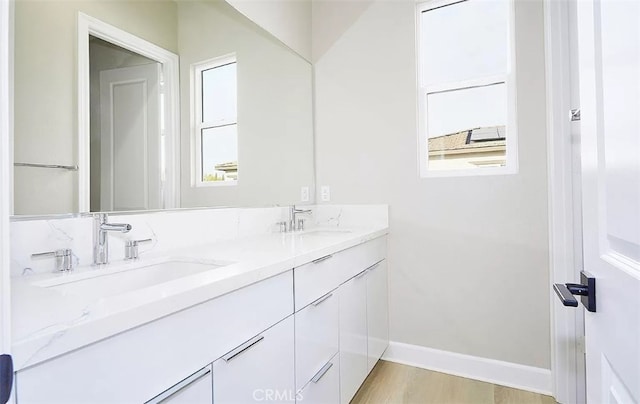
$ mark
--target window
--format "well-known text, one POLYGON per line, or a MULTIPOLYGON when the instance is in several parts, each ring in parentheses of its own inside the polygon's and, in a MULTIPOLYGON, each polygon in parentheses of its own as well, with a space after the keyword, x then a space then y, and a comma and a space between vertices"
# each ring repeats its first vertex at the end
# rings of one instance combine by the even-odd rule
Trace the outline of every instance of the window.
POLYGON ((199 63, 192 66, 192 91, 194 102, 193 106, 195 151, 194 185, 198 186, 233 185, 237 183, 238 177, 238 142, 237 119, 237 64, 235 56, 231 55, 199 63))
POLYGON ((441 1, 435 0, 418 5, 419 101, 420 171, 422 176, 494 174, 515 172, 517 165, 516 157, 515 100, 513 73, 513 57, 511 27, 511 0, 473 0, 441 1))

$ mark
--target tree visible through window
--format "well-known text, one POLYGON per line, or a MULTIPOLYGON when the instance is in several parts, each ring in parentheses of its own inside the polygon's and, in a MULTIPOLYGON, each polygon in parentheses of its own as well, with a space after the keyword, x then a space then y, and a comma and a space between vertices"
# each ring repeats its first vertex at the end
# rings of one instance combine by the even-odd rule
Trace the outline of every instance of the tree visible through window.
POLYGON ((508 152, 508 146, 515 146, 515 129, 512 124, 514 110, 511 92, 510 7, 510 0, 460 0, 443 3, 427 2, 419 6, 419 28, 418 33, 419 53, 421 173, 443 170, 460 170, 484 167, 502 167, 515 164, 515 156, 508 152))
POLYGON ((197 176, 195 185, 228 184, 235 184, 238 179, 238 144, 237 121, 237 64, 234 56, 226 56, 194 65, 193 69, 196 151, 197 160, 196 169, 197 176))

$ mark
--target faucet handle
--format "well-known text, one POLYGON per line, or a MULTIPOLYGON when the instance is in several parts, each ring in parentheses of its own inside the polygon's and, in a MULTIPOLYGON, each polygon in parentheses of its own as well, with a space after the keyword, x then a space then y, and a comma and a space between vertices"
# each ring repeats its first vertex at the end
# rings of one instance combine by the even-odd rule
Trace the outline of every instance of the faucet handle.
POLYGON ((56 271, 68 271, 73 270, 73 254, 72 250, 67 248, 68 249, 59 249, 54 251, 37 253, 32 254, 31 258, 37 259, 42 258, 47 258, 51 257, 55 258, 56 264, 56 271))
POLYGON ((281 233, 285 233, 287 230, 287 222, 285 221, 280 221, 275 224, 279 226, 279 230, 281 233))
POLYGON ((150 238, 146 239, 134 240, 127 240, 125 243, 125 260, 130 260, 139 258, 139 252, 138 247, 140 243, 152 242, 152 239, 150 238))

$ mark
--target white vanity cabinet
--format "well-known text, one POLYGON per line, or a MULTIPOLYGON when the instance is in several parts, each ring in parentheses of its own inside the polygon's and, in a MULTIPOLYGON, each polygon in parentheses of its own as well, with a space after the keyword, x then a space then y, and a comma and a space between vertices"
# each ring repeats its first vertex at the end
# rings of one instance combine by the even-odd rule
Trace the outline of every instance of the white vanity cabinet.
POLYGON ((235 348, 213 363, 214 379, 214 403, 242 404, 265 401, 272 403, 295 402, 294 363, 294 316, 290 316, 267 330, 252 338, 235 348))
POLYGON ((38 364, 20 369, 16 375, 17 404, 46 403, 116 403, 225 404, 258 402, 343 403, 349 402, 386 348, 388 340, 386 237, 380 237, 318 259, 280 274, 104 339, 38 364))
POLYGON ((325 402, 348 403, 353 397, 388 345, 388 302, 386 262, 386 237, 381 237, 348 249, 328 255, 294 269, 295 315, 296 387, 299 393, 298 401, 304 403, 318 399, 325 402), (332 400, 326 400, 333 390, 340 393, 332 400), (322 384, 317 378, 323 371, 322 384))
POLYGON ((202 404, 213 403, 213 384, 211 364, 195 373, 169 389, 144 404, 202 404))

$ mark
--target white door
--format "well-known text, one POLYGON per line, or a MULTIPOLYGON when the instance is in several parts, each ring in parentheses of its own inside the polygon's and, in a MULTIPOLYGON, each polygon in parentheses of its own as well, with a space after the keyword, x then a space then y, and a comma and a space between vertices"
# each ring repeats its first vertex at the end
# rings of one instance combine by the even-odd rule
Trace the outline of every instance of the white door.
POLYGON ((163 208, 162 197, 161 167, 160 80, 160 63, 144 65, 100 71, 101 154, 100 197, 102 211, 141 210, 163 208))
POLYGON ((633 0, 609 0, 605 1, 583 0, 578 2, 578 23, 582 149, 582 192, 584 268, 596 278, 596 312, 585 311, 585 324, 587 380, 587 402, 592 403, 640 403, 640 2, 633 0))

